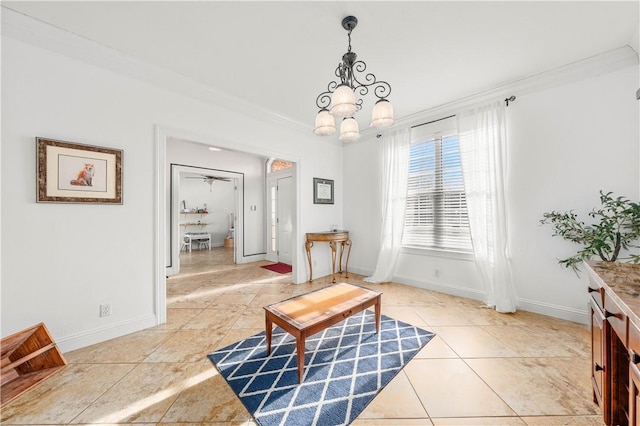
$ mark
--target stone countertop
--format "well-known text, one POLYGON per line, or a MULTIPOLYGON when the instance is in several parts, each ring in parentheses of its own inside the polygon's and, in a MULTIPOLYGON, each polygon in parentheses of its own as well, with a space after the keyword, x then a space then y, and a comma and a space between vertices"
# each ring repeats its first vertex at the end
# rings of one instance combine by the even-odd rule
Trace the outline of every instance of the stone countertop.
POLYGON ((586 264, 589 275, 597 284, 604 288, 612 299, 616 302, 629 318, 630 322, 640 328, 640 265, 616 262, 588 261, 586 264))

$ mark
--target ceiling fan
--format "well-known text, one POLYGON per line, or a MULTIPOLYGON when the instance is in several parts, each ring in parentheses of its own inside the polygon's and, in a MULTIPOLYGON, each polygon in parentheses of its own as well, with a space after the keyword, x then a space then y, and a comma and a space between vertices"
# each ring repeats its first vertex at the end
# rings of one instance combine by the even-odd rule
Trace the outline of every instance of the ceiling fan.
POLYGON ((223 181, 227 182, 231 179, 224 177, 208 175, 202 175, 200 176, 186 176, 187 179, 202 179, 202 180, 210 185, 210 193, 212 189, 212 185, 214 181, 223 181))

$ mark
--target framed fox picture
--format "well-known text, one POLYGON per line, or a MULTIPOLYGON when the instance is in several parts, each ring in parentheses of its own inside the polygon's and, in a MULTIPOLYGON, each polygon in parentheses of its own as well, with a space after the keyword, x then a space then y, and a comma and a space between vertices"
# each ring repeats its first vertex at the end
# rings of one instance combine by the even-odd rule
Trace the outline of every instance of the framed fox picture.
POLYGON ((37 163, 37 202, 64 203, 91 203, 122 204, 122 163, 123 151, 121 150, 68 142, 37 137, 36 141, 37 163))

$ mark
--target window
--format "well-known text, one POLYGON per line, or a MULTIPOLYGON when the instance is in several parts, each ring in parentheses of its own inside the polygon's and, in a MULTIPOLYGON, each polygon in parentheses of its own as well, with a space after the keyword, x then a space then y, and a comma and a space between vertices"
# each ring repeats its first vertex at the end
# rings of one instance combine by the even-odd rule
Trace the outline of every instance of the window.
POLYGON ((271 163, 270 172, 271 173, 289 169, 292 167, 292 163, 287 161, 281 160, 276 159, 271 163))
POLYGON ((450 130, 436 134, 422 128, 413 138, 411 145, 408 182, 408 189, 403 238, 403 246, 462 252, 471 252, 472 249, 457 132, 450 130))

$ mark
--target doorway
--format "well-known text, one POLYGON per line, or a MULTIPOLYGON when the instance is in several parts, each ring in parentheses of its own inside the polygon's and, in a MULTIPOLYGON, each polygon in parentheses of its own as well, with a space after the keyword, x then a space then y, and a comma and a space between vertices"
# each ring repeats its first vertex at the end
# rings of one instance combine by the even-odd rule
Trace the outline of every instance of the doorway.
POLYGON ((212 262, 230 261, 237 264, 238 255, 242 250, 242 224, 237 221, 242 196, 243 180, 242 174, 233 172, 199 167, 171 164, 170 219, 170 265, 167 269, 167 276, 181 274, 181 263, 186 259, 187 264, 192 261, 194 251, 205 251, 206 256, 201 255, 197 257, 212 262))
POLYGON ((285 263, 291 265, 293 260, 292 245, 293 247, 293 237, 294 187, 292 173, 290 169, 285 171, 279 172, 269 174, 267 180, 267 192, 268 196, 267 209, 269 213, 268 221, 269 221, 267 238, 268 244, 266 259, 275 262, 285 263))
POLYGON ((246 263, 265 259, 268 243, 265 238, 268 234, 268 226, 266 205, 267 199, 265 180, 264 159, 276 157, 292 163, 292 228, 291 232, 292 278, 294 283, 303 282, 305 278, 303 270, 298 267, 303 264, 304 253, 296 248, 301 245, 299 231, 301 224, 301 216, 299 199, 300 171, 298 164, 300 160, 289 153, 281 153, 266 150, 234 141, 206 136, 179 129, 156 126, 156 214, 155 221, 157 238, 155 242, 155 289, 154 312, 157 324, 165 324, 167 311, 166 278, 172 271, 173 259, 177 258, 178 253, 172 253, 176 236, 175 227, 171 226, 172 212, 179 210, 179 200, 171 199, 172 179, 171 164, 192 165, 206 168, 212 166, 211 153, 215 154, 217 159, 216 164, 220 163, 226 169, 228 164, 233 167, 250 162, 259 162, 263 165, 260 173, 246 172, 241 167, 244 182, 238 184, 239 193, 245 187, 249 189, 238 199, 239 213, 235 218, 235 251, 238 263, 246 263), (248 226, 255 228, 264 227, 250 232, 249 245, 244 245, 241 236, 237 233, 243 230, 245 220, 248 226), (260 199, 265 207, 261 209, 260 199), (261 244, 256 243, 259 239, 263 240, 261 244), (245 247, 239 250, 242 243, 245 247))

